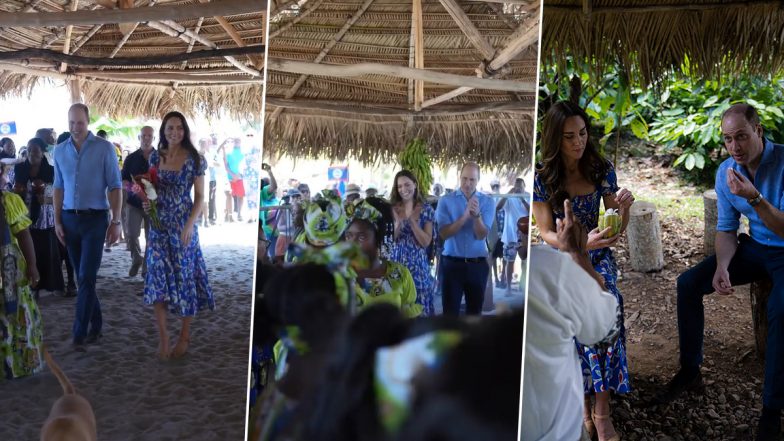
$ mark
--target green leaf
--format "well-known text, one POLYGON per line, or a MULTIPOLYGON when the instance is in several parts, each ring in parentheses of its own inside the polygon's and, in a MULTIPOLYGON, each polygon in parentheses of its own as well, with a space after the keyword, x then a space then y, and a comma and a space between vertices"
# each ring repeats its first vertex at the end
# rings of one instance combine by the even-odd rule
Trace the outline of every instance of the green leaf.
POLYGON ((686 111, 682 108, 675 108, 673 109, 669 109, 662 111, 662 115, 669 117, 681 115, 682 114, 686 111))
POLYGON ((604 127, 604 131, 605 135, 609 134, 613 131, 616 126, 616 120, 617 119, 608 117, 605 121, 604 127))
POLYGON ((647 126, 643 120, 639 118, 635 118, 631 123, 631 128, 634 135, 636 137, 639 139, 646 140, 648 139, 648 130, 647 126))
POLYGON ((695 157, 695 164, 698 169, 703 169, 705 165, 705 158, 703 155, 699 154, 694 154, 693 157, 695 157))
POLYGON ((695 155, 690 153, 686 158, 685 163, 685 168, 688 170, 692 170, 694 167, 696 162, 695 155))
POLYGON ((703 105, 704 108, 710 107, 712 106, 718 101, 719 97, 715 95, 707 99, 703 105))
POLYGON ((688 153, 685 153, 681 155, 674 161, 673 166, 677 166, 676 167, 682 163, 686 158, 688 155, 688 153))

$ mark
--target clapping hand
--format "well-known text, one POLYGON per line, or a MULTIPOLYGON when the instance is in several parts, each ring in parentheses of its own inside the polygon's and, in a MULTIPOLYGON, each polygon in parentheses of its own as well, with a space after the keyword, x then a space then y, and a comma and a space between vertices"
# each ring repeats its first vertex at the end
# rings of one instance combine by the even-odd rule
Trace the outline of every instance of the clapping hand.
POLYGON ((746 199, 752 199, 757 196, 758 192, 751 181, 740 173, 730 167, 727 171, 727 184, 731 193, 735 195, 740 196, 746 199))
POLYGON ((467 206, 470 215, 474 217, 479 217, 479 203, 478 199, 474 196, 472 196, 469 200, 467 206))

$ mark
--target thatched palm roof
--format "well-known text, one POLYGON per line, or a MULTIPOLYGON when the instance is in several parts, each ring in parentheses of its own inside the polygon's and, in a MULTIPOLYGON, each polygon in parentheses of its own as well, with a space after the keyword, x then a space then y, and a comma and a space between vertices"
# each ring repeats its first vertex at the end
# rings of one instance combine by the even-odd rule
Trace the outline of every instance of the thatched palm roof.
POLYGON ((709 77, 745 72, 766 74, 784 68, 784 10, 780 1, 694 0, 685 1, 668 0, 544 0, 542 39, 543 61, 563 64, 567 54, 590 60, 597 73, 603 64, 619 62, 632 73, 632 78, 646 84, 679 67, 688 55, 693 75, 709 77))
POLYGON ((112 116, 157 117, 168 110, 177 109, 189 114, 197 113, 216 114, 223 110, 236 117, 259 118, 262 101, 264 33, 266 1, 150 0, 11 0, 0 2, 0 21, 6 21, 11 25, 0 27, 0 95, 5 96, 30 92, 40 80, 65 81, 71 89, 74 100, 82 100, 98 112, 112 116), (181 54, 193 55, 204 50, 237 48, 241 46, 249 47, 246 54, 229 57, 212 55, 175 62, 155 59, 162 56, 181 54), (145 14, 155 17, 140 23, 118 23, 113 17, 128 13, 145 14), (182 5, 193 11, 244 11, 237 14, 196 16, 182 5), (87 58, 65 64, 54 57, 63 53, 87 58), (43 21, 43 25, 26 24, 35 20, 43 21))
POLYGON ((452 164, 468 159, 522 170, 530 165, 538 37, 538 2, 513 6, 483 1, 421 0, 422 40, 417 41, 417 26, 412 24, 415 0, 310 0, 295 2, 273 0, 270 5, 270 33, 265 126, 265 150, 271 154, 313 157, 342 158, 352 156, 367 163, 392 159, 414 135, 426 139, 432 155, 441 163, 452 164), (485 59, 488 64, 516 42, 521 47, 508 49, 506 55, 513 55, 508 63, 498 59, 504 66, 495 78, 438 103, 430 100, 457 89, 476 74, 485 59), (423 92, 417 95, 415 78, 424 78, 423 92), (502 80, 507 90, 493 90, 502 80))

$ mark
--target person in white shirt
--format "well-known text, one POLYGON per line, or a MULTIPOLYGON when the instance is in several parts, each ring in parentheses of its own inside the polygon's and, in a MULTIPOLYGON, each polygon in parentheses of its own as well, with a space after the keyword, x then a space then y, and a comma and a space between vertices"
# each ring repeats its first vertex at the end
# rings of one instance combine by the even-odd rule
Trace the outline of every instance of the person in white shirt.
POLYGON ((587 233, 573 215, 570 200, 564 202, 565 219, 557 224, 559 243, 563 244, 561 252, 544 245, 532 247, 528 293, 521 426, 521 440, 576 441, 581 440, 583 400, 582 375, 574 338, 587 344, 610 344, 617 338, 622 322, 621 310, 615 297, 604 291, 604 279, 594 271, 586 250, 587 233))
MULTIPOLYGON (((524 245, 518 231, 517 223, 520 218, 529 216, 530 202, 524 198, 511 197, 509 198, 503 198, 498 202, 496 210, 505 210, 503 230, 500 239, 503 244, 503 258, 505 262, 503 273, 501 277, 507 291, 506 295, 511 296, 515 260, 518 256, 518 250, 520 246, 527 246, 527 241, 524 245)), ((524 194, 524 182, 522 178, 517 178, 514 186, 507 194, 524 194)))

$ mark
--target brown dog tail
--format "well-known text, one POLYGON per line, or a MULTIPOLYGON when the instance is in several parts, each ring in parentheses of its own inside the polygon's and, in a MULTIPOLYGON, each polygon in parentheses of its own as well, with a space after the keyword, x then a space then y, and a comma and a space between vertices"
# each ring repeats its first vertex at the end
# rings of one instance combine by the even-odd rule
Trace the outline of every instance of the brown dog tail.
POLYGON ((57 378, 62 387, 65 395, 75 394, 75 388, 66 376, 59 366, 54 360, 49 353, 44 344, 42 347, 43 355, 44 359, 52 372, 57 378))

